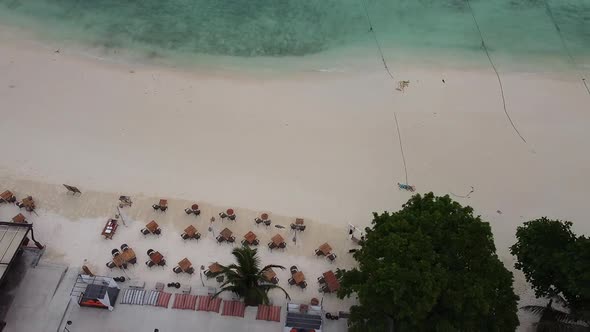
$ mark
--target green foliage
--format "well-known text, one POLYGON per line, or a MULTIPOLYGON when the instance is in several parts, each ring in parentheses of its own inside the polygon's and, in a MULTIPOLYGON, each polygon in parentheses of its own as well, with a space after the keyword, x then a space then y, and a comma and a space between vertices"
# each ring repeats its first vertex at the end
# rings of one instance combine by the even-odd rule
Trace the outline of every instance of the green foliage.
POLYGON ((212 278, 220 275, 224 275, 224 282, 220 287, 221 289, 215 296, 223 292, 229 291, 237 294, 240 298, 244 298, 245 304, 249 306, 256 306, 260 304, 269 304, 268 293, 270 290, 277 289, 283 291, 286 297, 289 298, 288 294, 282 287, 269 283, 264 274, 267 270, 273 268, 284 269, 284 267, 279 265, 267 265, 260 269, 260 261, 257 255, 257 250, 246 247, 234 248, 231 254, 235 257, 237 264, 231 264, 227 266, 221 266, 221 271, 212 274, 212 278))
POLYGON ((520 308, 541 317, 539 321, 536 325, 536 332, 569 331, 589 331, 586 327, 578 321, 578 317, 572 314, 553 307, 554 298, 559 303, 564 303, 564 300, 558 296, 554 296, 548 303, 546 306, 529 305, 520 308))
POLYGON ((527 280, 532 286, 537 297, 550 297, 561 294, 572 312, 586 321, 590 321, 590 317, 588 313, 590 309, 590 239, 583 236, 576 236, 571 230, 572 223, 568 221, 552 220, 544 217, 539 219, 529 221, 517 228, 517 243, 510 248, 511 252, 517 259, 516 268, 522 270, 527 280))
POLYGON ((351 308, 350 331, 389 331, 393 328, 397 331, 513 331, 518 324, 516 303, 518 299, 512 288, 513 276, 497 258, 490 225, 473 216, 472 207, 463 207, 446 196, 436 197, 431 193, 424 196, 415 195, 396 213, 374 214, 373 228, 367 228, 364 244, 354 255, 359 264, 358 268, 342 272, 340 298, 356 293, 360 304, 351 308))

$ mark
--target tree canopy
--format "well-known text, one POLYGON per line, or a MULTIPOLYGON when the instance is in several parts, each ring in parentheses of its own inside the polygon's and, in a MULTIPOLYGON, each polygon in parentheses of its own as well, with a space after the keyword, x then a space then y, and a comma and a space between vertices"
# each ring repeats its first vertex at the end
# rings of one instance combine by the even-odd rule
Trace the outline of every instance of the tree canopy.
POLYGON ((338 294, 341 298, 357 293, 359 304, 351 308, 349 327, 351 331, 448 331, 452 330, 475 331, 513 331, 518 324, 517 311, 517 297, 512 289, 513 276, 503 265, 497 256, 489 224, 474 216, 472 207, 463 207, 446 196, 436 197, 432 192, 423 196, 415 195, 396 213, 374 214, 373 226, 366 229, 365 239, 354 256, 358 263, 358 268, 341 272, 341 288, 338 294))
POLYGON ((525 222, 523 226, 518 227, 516 235, 518 241, 510 249, 512 254, 517 258, 516 268, 522 271, 538 297, 552 297, 559 294, 565 299, 567 307, 586 321, 590 321, 590 239, 584 236, 576 236, 571 229, 572 223, 568 221, 552 220, 545 217, 525 222))
POLYGON ((227 291, 232 292, 244 299, 245 304, 249 306, 255 306, 261 304, 269 304, 268 291, 275 289, 281 290, 285 294, 286 298, 290 298, 288 294, 282 287, 271 283, 264 274, 270 269, 274 268, 283 269, 285 267, 278 265, 266 265, 260 269, 260 261, 257 255, 257 250, 247 247, 233 248, 232 254, 236 260, 237 264, 231 264, 227 266, 220 265, 221 270, 218 272, 211 273, 211 277, 216 277, 223 274, 225 280, 220 286, 220 291, 214 296, 227 291))

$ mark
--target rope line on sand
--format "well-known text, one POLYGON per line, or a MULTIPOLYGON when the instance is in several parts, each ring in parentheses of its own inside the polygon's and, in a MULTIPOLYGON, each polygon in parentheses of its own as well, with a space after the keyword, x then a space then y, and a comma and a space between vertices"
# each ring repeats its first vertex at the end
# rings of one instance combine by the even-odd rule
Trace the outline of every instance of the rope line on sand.
POLYGON ((361 0, 367 20, 369 24, 370 30, 374 38, 377 47, 379 52, 385 69, 388 74, 391 78, 391 79, 395 79, 389 68, 383 54, 380 43, 379 42, 375 32, 373 28, 372 22, 366 5, 365 0, 361 0))
POLYGON ((405 156, 403 146, 400 129, 399 130, 399 125, 397 117, 396 112, 394 112, 394 117, 396 125, 399 141, 400 148, 402 156, 402 160, 403 160, 406 184, 408 184, 409 186, 407 169, 405 156))
POLYGON ((496 67, 492 60, 487 47, 484 41, 482 32, 479 25, 477 21, 469 0, 465 0, 469 8, 474 22, 479 33, 482 44, 481 44, 490 63, 497 77, 500 89, 503 104, 503 108, 506 115, 510 123, 514 130, 525 144, 528 142, 525 139, 521 134, 515 125, 508 112, 507 109, 506 103, 503 86, 500 76, 496 67))
POLYGON ((544 2, 547 13, 556 30, 561 41, 563 47, 571 64, 578 73, 589 95, 590 95, 590 89, 587 84, 586 80, 583 74, 578 71, 578 66, 570 51, 564 38, 560 28, 556 22, 552 11, 547 1, 545 0, 544 2))
POLYGON ((454 192, 449 192, 453 195, 457 197, 464 198, 470 198, 469 196, 474 192, 474 188, 475 187, 471 186, 471 190, 465 195, 459 195, 452 193, 454 192))
MULTIPOLYGON (((383 64, 386 71, 391 79, 395 81, 395 79, 388 66, 384 56, 383 52, 372 23, 365 0, 360 0, 363 6, 366 18, 370 28, 369 30, 372 34, 383 64)), ((399 122, 397 118, 396 112, 394 112, 394 117, 398 136, 399 144, 403 162, 405 177, 405 184, 409 185, 408 178, 407 165, 402 141, 401 132, 399 126, 399 122)))

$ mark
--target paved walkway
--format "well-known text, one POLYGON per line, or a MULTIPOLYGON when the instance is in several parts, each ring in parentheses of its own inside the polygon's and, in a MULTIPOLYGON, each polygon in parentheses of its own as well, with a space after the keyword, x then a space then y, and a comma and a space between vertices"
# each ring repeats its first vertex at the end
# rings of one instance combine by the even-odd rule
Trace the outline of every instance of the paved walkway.
POLYGON ((43 263, 41 263, 35 267, 27 268, 24 272, 22 279, 16 288, 12 290, 13 299, 8 309, 5 318, 7 325, 4 330, 14 332, 49 331, 53 332, 58 330, 69 300, 69 291, 63 282, 61 282, 67 270, 65 266, 43 263))

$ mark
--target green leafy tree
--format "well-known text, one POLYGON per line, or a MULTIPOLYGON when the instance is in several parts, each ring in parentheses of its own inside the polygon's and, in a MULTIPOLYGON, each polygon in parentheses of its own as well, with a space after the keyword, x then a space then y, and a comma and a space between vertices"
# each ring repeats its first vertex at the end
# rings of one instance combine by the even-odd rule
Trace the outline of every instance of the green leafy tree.
POLYGON ((471 207, 463 207, 446 196, 437 197, 430 193, 424 196, 414 195, 397 213, 374 214, 372 227, 366 229, 365 239, 354 256, 358 263, 358 268, 341 272, 341 288, 338 294, 340 298, 357 294, 359 304, 352 307, 349 328, 354 331, 513 331, 518 324, 517 311, 517 298, 512 289, 513 276, 497 258, 490 225, 474 215, 471 207))
POLYGON ((516 268, 522 270, 526 279, 532 286, 537 297, 547 297, 564 296, 565 306, 571 310, 571 314, 583 321, 590 322, 590 239, 583 236, 576 236, 571 229, 572 223, 568 221, 552 220, 545 217, 525 222, 523 226, 518 227, 516 232, 517 242, 510 248, 511 252, 517 259, 516 268))
POLYGON ((233 249, 232 254, 235 258, 237 263, 226 266, 221 265, 221 272, 212 273, 211 276, 216 277, 220 275, 224 275, 224 281, 220 287, 220 291, 215 294, 216 296, 223 292, 232 292, 243 298, 246 305, 251 306, 256 306, 260 304, 269 304, 268 292, 275 289, 281 290, 287 298, 290 298, 287 292, 281 287, 277 285, 269 283, 264 274, 268 270, 272 268, 285 269, 282 265, 267 265, 260 269, 260 260, 257 254, 257 250, 246 247, 242 247, 233 249))

